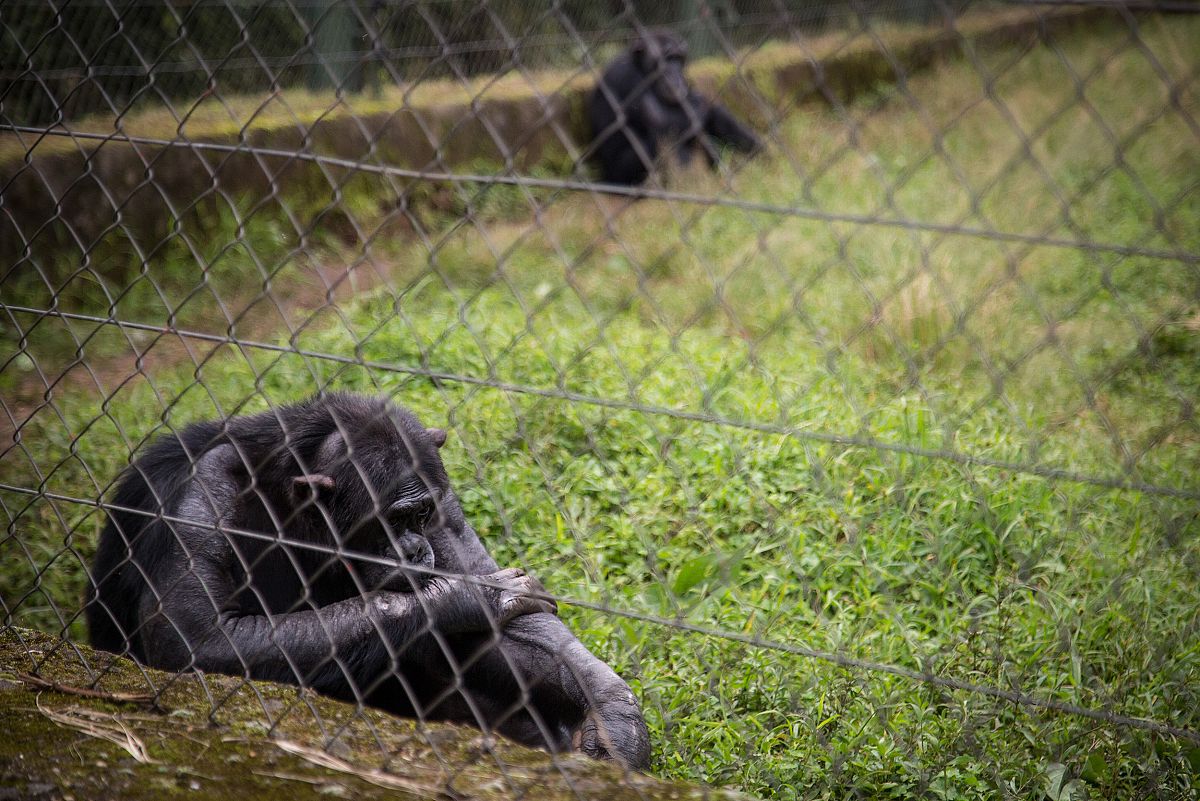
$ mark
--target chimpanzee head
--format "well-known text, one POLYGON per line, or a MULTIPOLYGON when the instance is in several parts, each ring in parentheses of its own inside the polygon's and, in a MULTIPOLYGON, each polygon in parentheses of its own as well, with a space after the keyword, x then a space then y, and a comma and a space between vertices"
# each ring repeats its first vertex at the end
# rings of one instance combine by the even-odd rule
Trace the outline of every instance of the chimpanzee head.
POLYGON ((631 46, 631 52, 636 66, 644 77, 653 79, 653 91, 660 100, 669 105, 681 105, 688 96, 688 86, 684 73, 687 57, 687 46, 685 41, 675 33, 667 30, 652 30, 644 32, 631 46))
POLYGON ((292 479, 293 500, 316 539, 330 540, 347 551, 400 563, 417 571, 406 570, 376 561, 348 558, 346 564, 367 590, 411 591, 429 579, 428 568, 454 566, 437 564, 435 544, 448 536, 445 531, 458 507, 438 451, 448 438, 444 430, 423 427, 412 414, 381 399, 347 395, 330 395, 317 401, 328 415, 325 433, 309 459, 306 470, 292 479))

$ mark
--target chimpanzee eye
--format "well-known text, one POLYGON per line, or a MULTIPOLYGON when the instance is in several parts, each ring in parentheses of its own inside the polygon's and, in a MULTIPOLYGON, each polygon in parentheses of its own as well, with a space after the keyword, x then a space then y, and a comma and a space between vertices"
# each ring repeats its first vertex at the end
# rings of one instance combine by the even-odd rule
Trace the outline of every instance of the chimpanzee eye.
POLYGON ((388 510, 390 518, 416 528, 423 528, 430 522, 437 513, 437 504, 429 494, 424 494, 415 498, 406 498, 392 504, 388 510))

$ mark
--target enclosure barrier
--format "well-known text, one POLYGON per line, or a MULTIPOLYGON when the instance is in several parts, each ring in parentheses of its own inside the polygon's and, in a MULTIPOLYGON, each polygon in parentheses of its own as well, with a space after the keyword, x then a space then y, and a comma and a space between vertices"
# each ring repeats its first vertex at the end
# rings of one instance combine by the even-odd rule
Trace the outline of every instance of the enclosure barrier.
POLYGON ((1193 798, 1200 782, 1200 426, 1200 6, 1190 2, 922 2, 462 0, 15 0, 0 6, 0 501, 0 726, 0 784, 28 797, 226 796, 231 792, 441 798, 1193 798), (606 66, 651 43, 687 49, 693 99, 661 108, 660 71, 639 75, 650 99, 622 104, 606 66), (660 131, 625 154, 647 179, 611 184, 605 140, 656 118, 660 131), (595 103, 609 103, 618 121, 593 131, 595 103))

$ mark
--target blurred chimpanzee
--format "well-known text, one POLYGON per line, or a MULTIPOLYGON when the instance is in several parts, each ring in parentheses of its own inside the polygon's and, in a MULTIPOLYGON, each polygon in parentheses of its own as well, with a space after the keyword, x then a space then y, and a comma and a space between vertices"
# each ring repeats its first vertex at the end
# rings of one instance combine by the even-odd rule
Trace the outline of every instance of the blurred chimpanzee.
POLYGON ((646 32, 608 66, 588 99, 588 115, 595 147, 594 156, 605 182, 632 185, 645 180, 658 155, 660 143, 676 152, 681 165, 689 163, 695 148, 701 150, 710 167, 716 166, 720 146, 729 146, 744 152, 754 152, 762 146, 759 138, 722 106, 701 96, 690 87, 684 75, 687 53, 686 43, 675 33, 660 30, 646 32))
POLYGON ((168 670, 196 669, 288 682, 410 716, 467 722, 555 752, 572 748, 644 769, 649 755, 648 732, 634 696, 624 681, 586 649, 556 616, 556 608, 536 580, 517 569, 499 570, 466 520, 438 453, 447 433, 422 426, 413 415, 382 400, 347 394, 329 394, 261 414, 196 424, 157 440, 129 469, 119 484, 95 560, 87 614, 93 645, 168 670))

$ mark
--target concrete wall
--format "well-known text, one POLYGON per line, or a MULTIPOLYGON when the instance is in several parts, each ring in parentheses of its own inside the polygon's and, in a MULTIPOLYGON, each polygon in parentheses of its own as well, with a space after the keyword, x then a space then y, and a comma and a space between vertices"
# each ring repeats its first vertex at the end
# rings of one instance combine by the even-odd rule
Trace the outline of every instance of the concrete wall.
MULTIPOLYGON (((584 76, 550 72, 481 82, 478 88, 431 84, 405 95, 400 105, 354 113, 341 109, 310 120, 261 118, 247 131, 206 131, 189 127, 181 145, 166 147, 136 142, 137 117, 121 125, 134 142, 115 137, 106 141, 46 137, 30 148, 37 135, 0 138, 0 268, 28 269, 55 252, 75 259, 116 230, 148 251, 169 231, 173 221, 236 199, 245 208, 257 203, 282 204, 305 224, 336 204, 334 186, 346 177, 344 169, 248 152, 222 153, 190 147, 197 142, 312 153, 417 170, 450 171, 486 165, 497 172, 524 174, 536 167, 543 173, 586 178, 588 171, 580 159, 589 138, 581 108, 592 83, 584 76)), ((976 48, 1006 47, 1070 27, 1118 17, 1111 10, 1058 8, 1052 10, 1012 9, 962 16, 952 28, 889 28, 875 37, 837 34, 799 43, 770 43, 738 63, 713 58, 691 65, 692 81, 763 130, 798 104, 845 102, 867 88, 897 80, 896 64, 907 75, 962 52, 964 41, 976 48)), ((402 190, 406 178, 379 178, 381 189, 402 190)))

